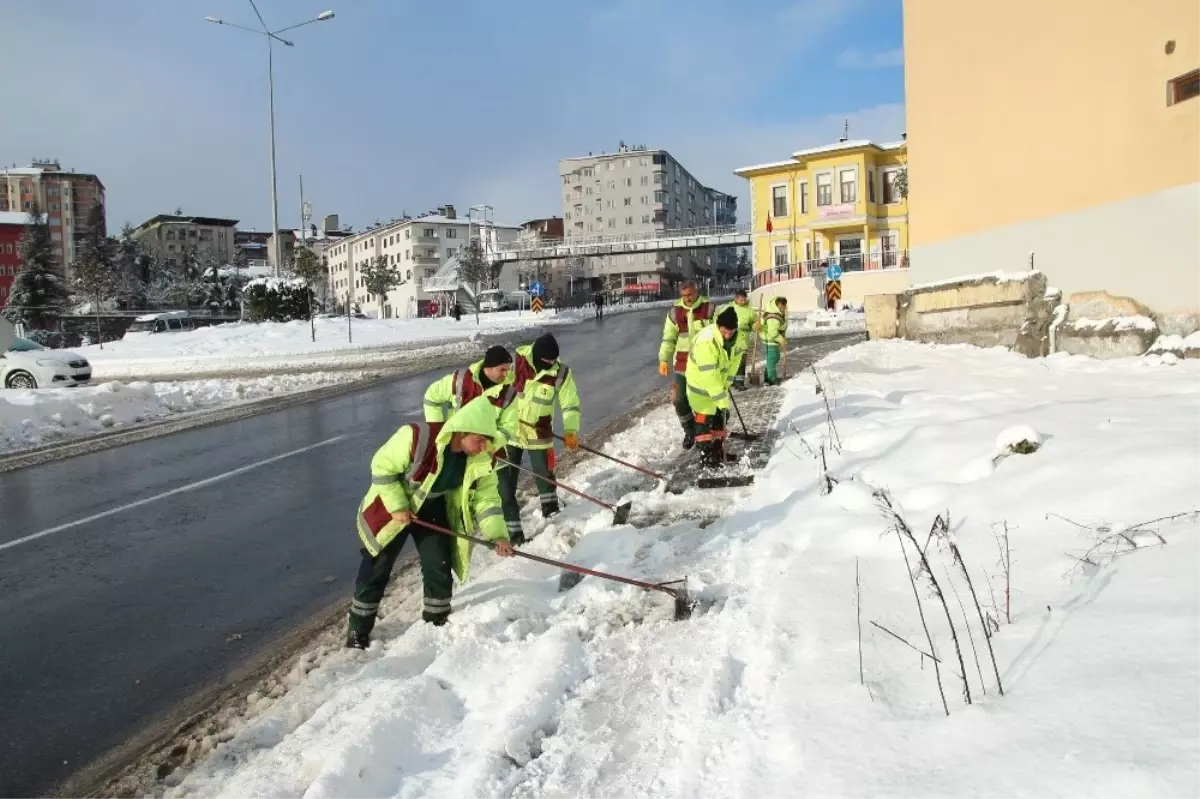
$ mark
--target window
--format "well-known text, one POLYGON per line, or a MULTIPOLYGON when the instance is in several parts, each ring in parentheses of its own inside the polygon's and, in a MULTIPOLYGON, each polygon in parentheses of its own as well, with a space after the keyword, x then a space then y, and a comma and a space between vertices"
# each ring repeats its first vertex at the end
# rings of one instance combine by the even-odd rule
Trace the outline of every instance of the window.
POLYGON ((436 233, 435 229, 431 228, 425 228, 422 235, 427 238, 435 237, 436 233))
POLYGON ((632 204, 632 197, 625 197, 624 200, 623 205, 626 206, 631 206, 632 204))
POLYGON ((832 175, 828 173, 816 175, 817 187, 817 206, 828 206, 832 204, 832 175))
POLYGON ((640 186, 648 186, 650 181, 649 176, 642 176, 640 179, 640 186))
POLYGON ((411 250, 406 248, 405 253, 405 260, 411 260, 411 250))
POLYGON ((899 194, 896 187, 896 182, 898 174, 897 169, 883 172, 882 199, 883 203, 888 204, 899 202, 899 194))
POLYGON ((176 236, 174 230, 167 230, 165 237, 166 240, 171 241, 175 240, 176 236))
POLYGON ((453 258, 456 253, 456 248, 447 248, 446 253, 447 258, 453 258))
POLYGON ((808 214, 808 185, 807 181, 800 182, 798 187, 799 205, 799 210, 801 214, 808 214))
POLYGON ((453 239, 457 238, 457 230, 453 228, 447 228, 444 233, 444 237, 448 239, 453 239))
POLYGON ((774 245, 774 266, 785 266, 788 262, 788 244, 774 245))
POLYGON ((777 185, 772 187, 772 217, 785 217, 788 215, 787 202, 787 185, 777 185))
POLYGON ((664 177, 663 173, 654 173, 653 178, 653 185, 662 185, 664 181, 664 177))
POLYGON ((1171 80, 1168 85, 1168 105, 1173 105, 1200 96, 1200 70, 1194 70, 1186 74, 1171 80))
POLYGON ((174 252, 175 250, 175 246, 174 244, 170 244, 167 248, 169 252, 174 252))
POLYGON ((613 161, 609 161, 608 163, 607 161, 607 167, 608 171, 612 171, 614 168, 615 164, 613 161))
POLYGON ((406 229, 405 232, 405 239, 408 240, 411 238, 411 229, 406 229))
POLYGON ((840 190, 840 196, 842 204, 855 203, 857 199, 857 182, 855 170, 844 170, 839 174, 840 190))
POLYGON ((646 205, 649 203, 649 199, 647 195, 642 195, 640 199, 642 205, 646 205))
POLYGON ((632 187, 633 183, 631 178, 626 178, 624 183, 625 187, 632 187))
POLYGON ((608 228, 615 228, 616 226, 616 218, 609 218, 608 221, 608 228))
POLYGON ((627 216, 625 219, 625 224, 628 225, 632 225, 633 223, 633 219, 635 219, 631 216, 627 216))
POLYGON ((875 174, 874 170, 868 170, 868 198, 869 202, 874 203, 876 202, 875 182, 875 174))
POLYGON ((407 270, 406 273, 406 279, 412 280, 412 270, 407 270))
POLYGON ((648 214, 643 214, 642 219, 642 223, 645 224, 649 224, 650 222, 650 215, 648 214))
POLYGON ((188 231, 188 237, 191 238, 196 238, 197 236, 197 231, 193 229, 192 229, 188 231))

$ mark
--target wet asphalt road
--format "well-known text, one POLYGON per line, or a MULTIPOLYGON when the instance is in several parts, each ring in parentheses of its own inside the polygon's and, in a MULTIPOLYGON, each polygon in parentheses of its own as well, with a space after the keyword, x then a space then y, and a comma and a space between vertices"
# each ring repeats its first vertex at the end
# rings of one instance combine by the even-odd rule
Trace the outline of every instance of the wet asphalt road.
MULTIPOLYGON (((0 797, 42 795, 86 764, 171 712, 186 698, 266 654, 281 637, 347 595, 359 557, 351 516, 367 484, 370 455, 402 422, 418 419, 424 387, 433 379, 462 364, 447 362, 443 368, 347 395, 211 427, 178 433, 0 475, 0 797)), ((654 309, 553 330, 581 391, 585 432, 629 410, 644 394, 667 385, 654 368, 664 310, 654 309)))

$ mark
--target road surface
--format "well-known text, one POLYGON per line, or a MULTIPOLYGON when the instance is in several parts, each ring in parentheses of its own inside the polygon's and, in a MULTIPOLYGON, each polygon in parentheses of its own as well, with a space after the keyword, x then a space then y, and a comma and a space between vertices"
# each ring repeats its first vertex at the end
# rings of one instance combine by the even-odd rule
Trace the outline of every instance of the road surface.
MULTIPOLYGON (((358 393, 260 415, 216 427, 187 431, 0 475, 0 719, 0 796, 43 794, 84 765, 169 713, 180 701, 269 651, 273 642, 348 594, 359 557, 352 512, 367 486, 369 457, 399 424, 419 416, 423 391, 432 379, 461 364, 448 363, 435 372, 414 375, 358 393)), ((625 411, 649 391, 666 385, 653 366, 664 310, 622 314, 555 330, 564 360, 573 368, 582 398, 585 431, 625 411)))

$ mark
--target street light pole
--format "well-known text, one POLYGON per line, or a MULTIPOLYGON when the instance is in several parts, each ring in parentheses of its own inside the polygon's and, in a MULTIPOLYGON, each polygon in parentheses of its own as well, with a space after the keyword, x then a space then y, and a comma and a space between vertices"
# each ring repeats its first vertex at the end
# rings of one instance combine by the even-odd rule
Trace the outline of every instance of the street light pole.
POLYGON ((335 17, 334 12, 329 10, 320 13, 314 18, 272 31, 266 25, 253 0, 249 0, 261 25, 261 30, 257 30, 210 16, 205 17, 207 22, 230 27, 266 37, 268 48, 268 69, 270 148, 271 199, 272 206, 273 244, 274 275, 279 276, 282 260, 282 250, 280 234, 277 194, 273 63, 273 39, 289 47, 294 47, 294 42, 281 38, 278 34, 317 22, 327 21, 335 17))

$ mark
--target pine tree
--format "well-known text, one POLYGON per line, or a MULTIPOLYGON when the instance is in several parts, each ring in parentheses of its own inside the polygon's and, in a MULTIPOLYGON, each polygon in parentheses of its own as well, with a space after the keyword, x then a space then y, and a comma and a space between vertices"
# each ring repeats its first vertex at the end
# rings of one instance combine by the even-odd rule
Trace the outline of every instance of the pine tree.
POLYGON ((365 265, 361 272, 363 283, 369 294, 376 296, 380 311, 380 318, 383 318, 383 308, 387 293, 400 284, 401 274, 399 269, 389 264, 387 258, 383 256, 377 256, 365 265))
POLYGON ((751 268, 750 259, 747 250, 743 248, 739 250, 735 264, 735 280, 740 281, 744 277, 750 274, 751 268))
POLYGON ((49 227, 38 205, 34 203, 29 213, 29 219, 19 245, 21 268, 14 281, 8 304, 3 313, 11 321, 24 323, 29 329, 49 329, 69 303, 69 294, 62 267, 56 262, 49 227))
POLYGON ((101 324, 101 311, 104 304, 112 301, 117 287, 117 275, 114 267, 116 244, 104 234, 104 212, 100 203, 95 203, 89 211, 86 222, 87 226, 81 249, 81 253, 74 270, 74 286, 79 294, 90 303, 95 316, 97 340, 103 348, 103 340, 101 324))
POLYGON ((114 241, 114 270, 116 277, 116 287, 114 293, 119 308, 125 310, 145 308, 150 258, 141 249, 138 243, 133 237, 133 228, 127 222, 118 237, 114 241))
POLYGON ((197 247, 184 245, 178 263, 173 271, 167 296, 170 303, 189 311, 196 304, 203 303, 206 295, 206 288, 204 278, 204 268, 197 247))

